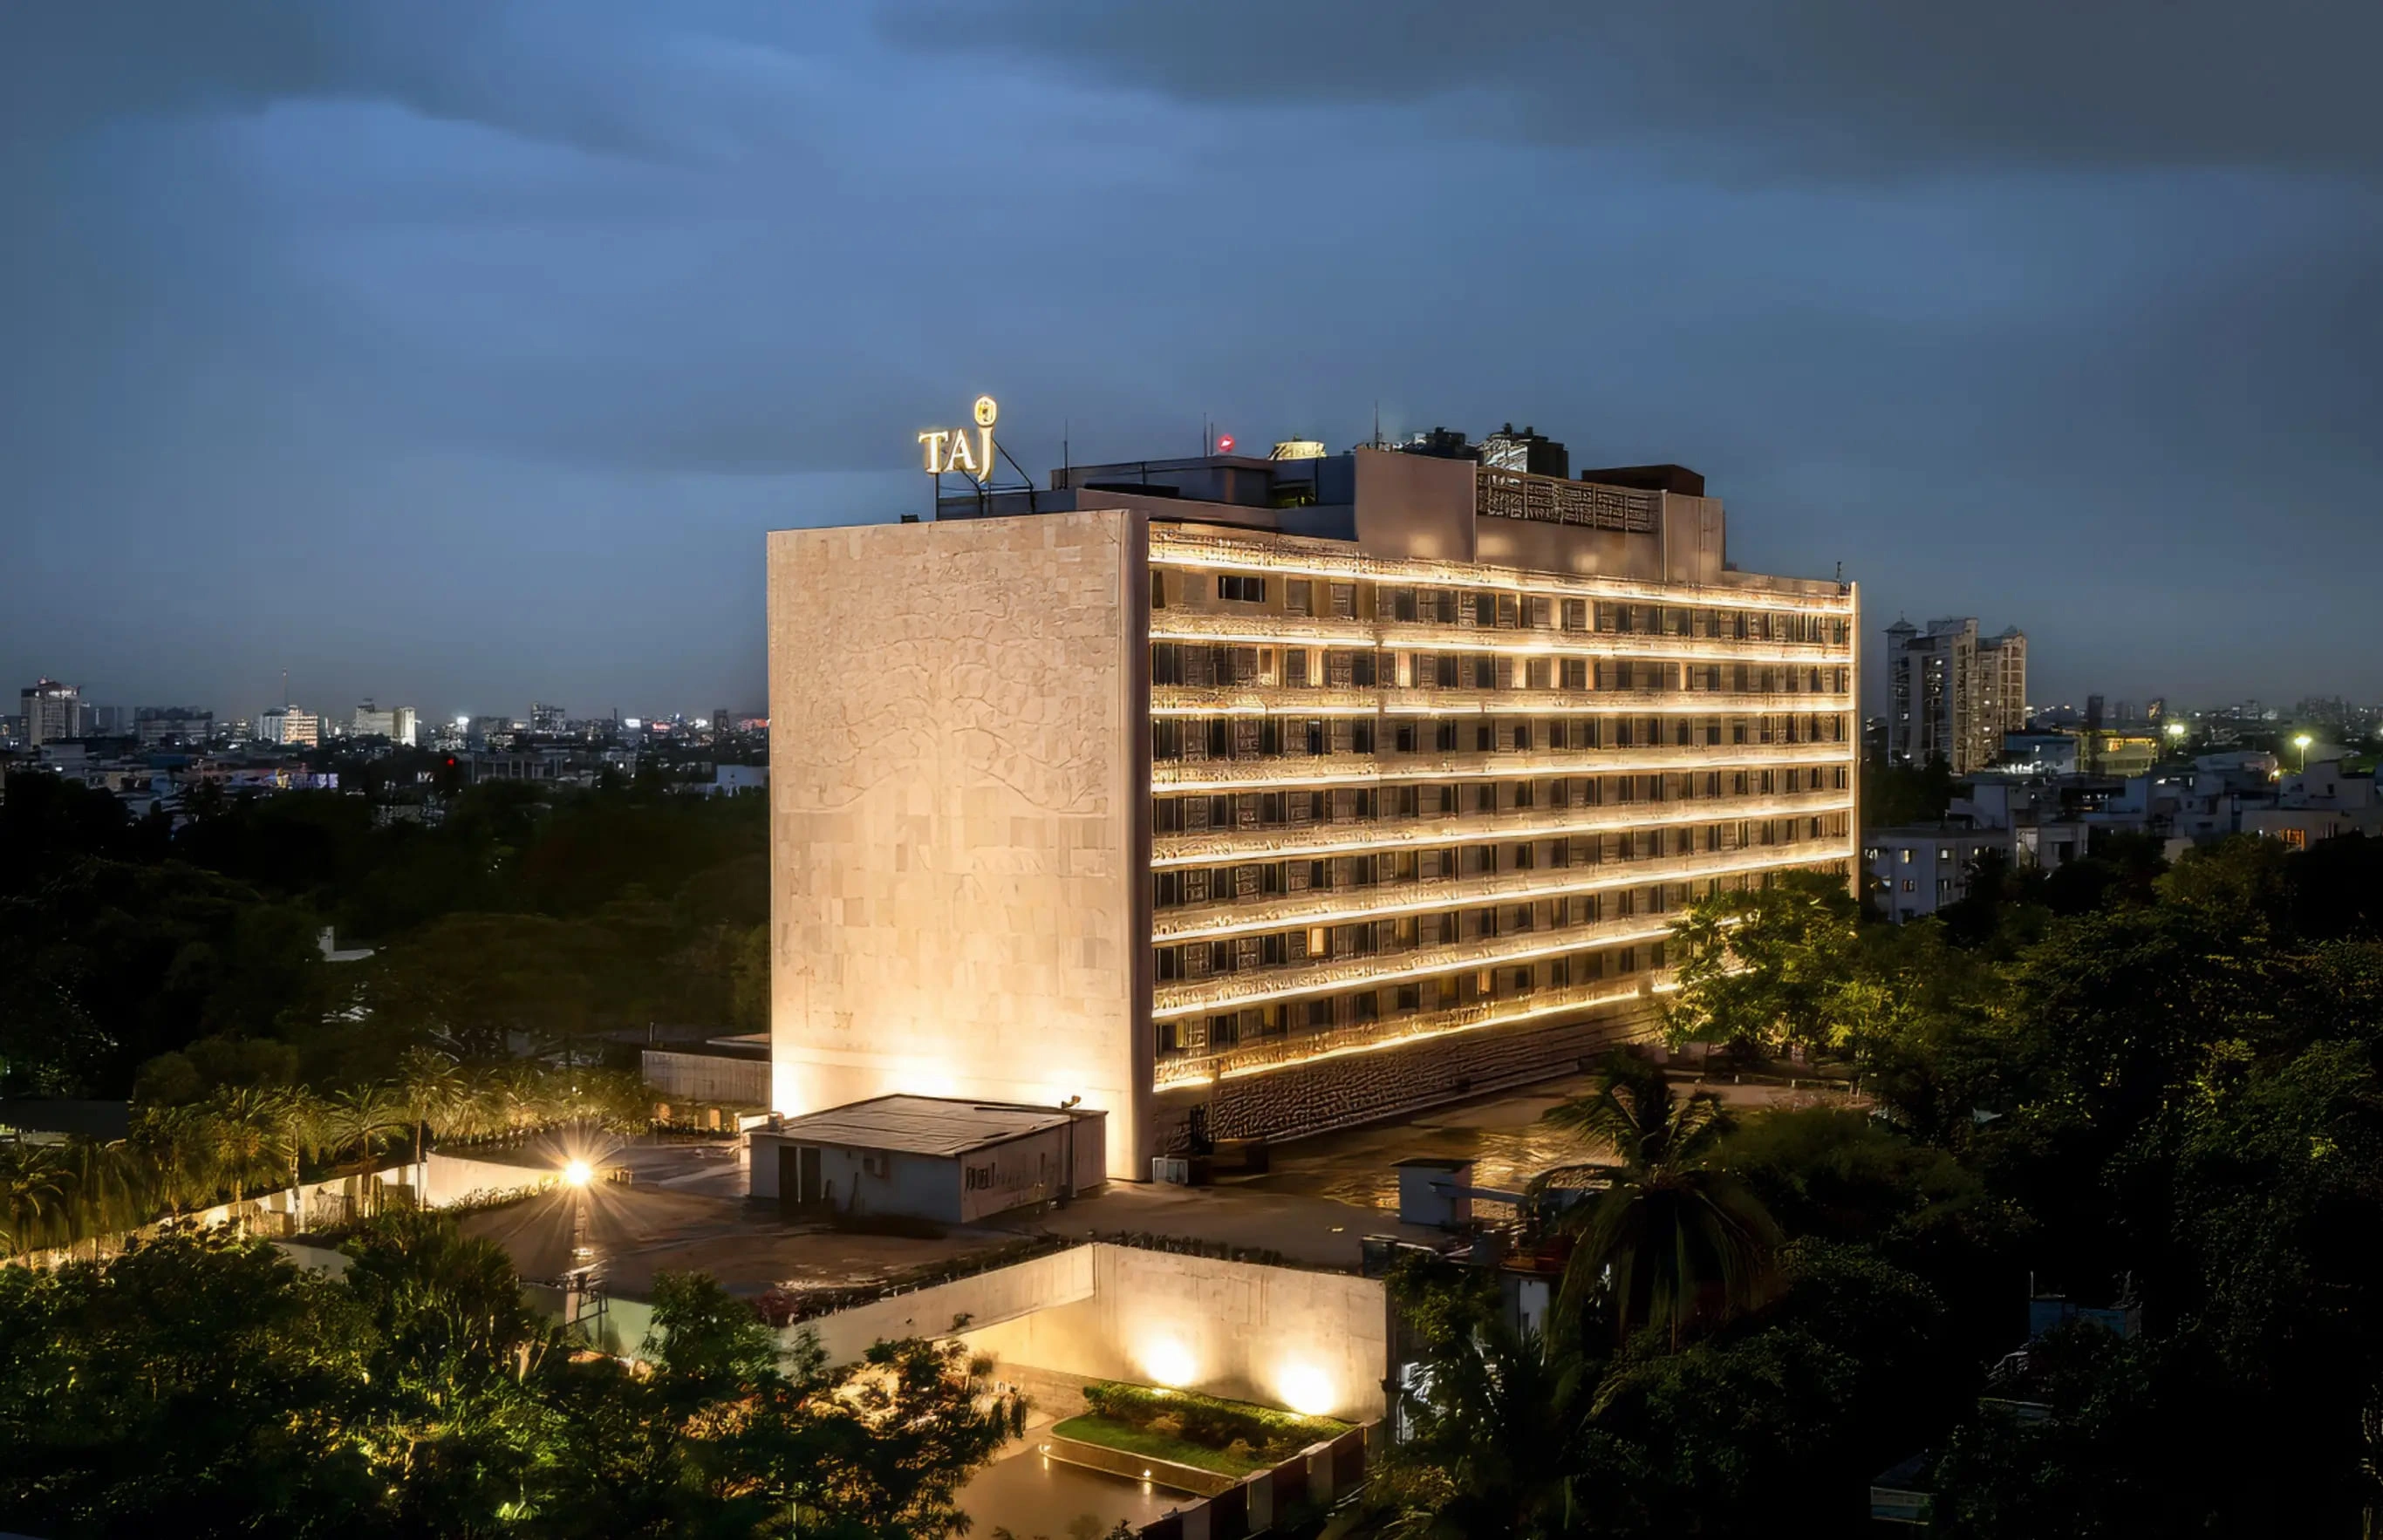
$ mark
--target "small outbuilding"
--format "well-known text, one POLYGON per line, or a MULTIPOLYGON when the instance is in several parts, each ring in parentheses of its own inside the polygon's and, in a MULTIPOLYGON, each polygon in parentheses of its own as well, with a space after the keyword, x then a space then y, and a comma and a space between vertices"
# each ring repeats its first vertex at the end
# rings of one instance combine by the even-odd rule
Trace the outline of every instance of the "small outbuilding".
POLYGON ((1096 1109, 996 1103, 896 1094, 793 1117, 776 1117, 750 1131, 750 1195, 793 1206, 823 1206, 843 1214, 911 1217, 957 1225, 1038 1202, 1065 1201, 1105 1181, 1105 1114, 1096 1109))

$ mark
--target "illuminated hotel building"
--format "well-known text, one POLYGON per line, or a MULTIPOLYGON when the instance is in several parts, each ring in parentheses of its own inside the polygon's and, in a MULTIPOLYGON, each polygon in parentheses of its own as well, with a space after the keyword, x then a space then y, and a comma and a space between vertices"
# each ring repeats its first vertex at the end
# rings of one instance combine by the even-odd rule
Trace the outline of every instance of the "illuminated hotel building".
POLYGON ((1651 1028, 1669 986, 1667 931, 1696 897, 1812 868, 1855 880, 1858 609, 1853 585, 1739 573, 1724 560, 1722 505, 1674 465, 1541 475, 1466 458, 1363 450, 1309 460, 1231 457, 1070 468, 1047 488, 945 500, 935 522, 775 532, 769 540, 773 929, 773 1104, 791 1115, 895 1091, 1049 1104, 1076 1097, 1108 1113, 1111 1172, 1147 1174, 1149 1157, 1198 1139, 1291 1135, 1574 1070, 1606 1041, 1651 1028))

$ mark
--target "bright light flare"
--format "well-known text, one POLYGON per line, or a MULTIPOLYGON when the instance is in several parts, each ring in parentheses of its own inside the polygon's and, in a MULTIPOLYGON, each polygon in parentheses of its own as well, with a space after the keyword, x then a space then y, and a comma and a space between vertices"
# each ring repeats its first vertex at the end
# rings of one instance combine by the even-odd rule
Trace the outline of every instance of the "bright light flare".
POLYGON ((574 1158, 568 1161, 562 1169, 562 1176, 564 1182, 573 1188, 585 1188, 592 1181, 594 1175, 593 1167, 583 1159, 574 1158))
POLYGON ((1189 1386, 1196 1376, 1196 1370, 1192 1353, 1182 1342, 1170 1338, 1158 1338, 1150 1343, 1142 1355, 1144 1371, 1154 1384, 1169 1388, 1182 1388, 1189 1386))
POLYGON ((1330 1379, 1321 1369, 1311 1363, 1293 1363, 1282 1369, 1278 1387, 1282 1401, 1292 1411, 1308 1416, 1323 1416, 1335 1410, 1335 1398, 1330 1379))

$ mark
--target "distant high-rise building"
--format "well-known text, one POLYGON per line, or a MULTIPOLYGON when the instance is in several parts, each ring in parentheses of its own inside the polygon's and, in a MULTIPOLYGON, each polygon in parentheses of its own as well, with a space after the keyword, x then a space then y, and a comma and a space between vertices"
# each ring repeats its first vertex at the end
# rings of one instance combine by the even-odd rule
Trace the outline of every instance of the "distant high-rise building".
MULTIPOLYGON (((321 739, 321 718, 293 704, 283 708, 278 714, 281 720, 280 735, 276 741, 289 745, 311 747, 319 746, 321 739)), ((267 713, 268 717, 277 713, 267 713)))
POLYGON ((1904 620, 1886 629, 1889 684, 1888 751, 1891 763, 1918 766, 1942 759, 1956 775, 1970 773, 1992 763, 2000 751, 2003 735, 2025 726, 2027 659, 2025 635, 2015 628, 1981 639, 1975 617, 1931 620, 1924 634, 1904 620))
POLYGON ((359 738, 377 737, 393 739, 395 733, 395 715, 393 711, 377 708, 375 703, 368 698, 354 708, 351 718, 350 735, 359 738))
POLYGON ((564 708, 561 706, 543 703, 533 703, 530 715, 529 729, 532 733, 559 733, 565 731, 564 708))
POLYGON ((2025 730, 2028 719, 2028 651, 2026 635, 2013 626, 1995 635, 1978 639, 1979 710, 1982 729, 1990 741, 1989 761, 2000 754, 2003 735, 2025 730))
POLYGON ((214 715, 211 711, 181 707, 145 707, 137 708, 134 721, 135 734, 142 747, 155 747, 170 745, 204 745, 214 736, 214 715))
POLYGON ((20 693, 21 708, 25 720, 25 741, 31 745, 71 740, 80 733, 79 688, 44 677, 20 693))
POLYGON ((132 719, 126 708, 119 706, 101 706, 88 708, 92 711, 92 734, 105 737, 117 737, 129 735, 133 732, 132 719))

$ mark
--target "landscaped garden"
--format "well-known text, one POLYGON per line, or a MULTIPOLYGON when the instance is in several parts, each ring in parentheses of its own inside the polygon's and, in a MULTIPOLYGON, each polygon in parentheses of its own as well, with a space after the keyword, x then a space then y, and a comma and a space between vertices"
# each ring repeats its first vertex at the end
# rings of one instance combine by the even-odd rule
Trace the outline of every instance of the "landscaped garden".
POLYGON ((1329 1418, 1302 1416, 1261 1406, 1188 1392, 1112 1383, 1097 1383, 1085 1387, 1086 1412, 1056 1424, 1053 1435, 1156 1460, 1164 1460, 1234 1478, 1276 1467, 1303 1449, 1347 1432, 1351 1425, 1329 1418))

